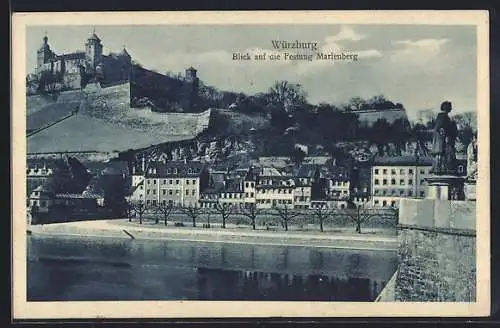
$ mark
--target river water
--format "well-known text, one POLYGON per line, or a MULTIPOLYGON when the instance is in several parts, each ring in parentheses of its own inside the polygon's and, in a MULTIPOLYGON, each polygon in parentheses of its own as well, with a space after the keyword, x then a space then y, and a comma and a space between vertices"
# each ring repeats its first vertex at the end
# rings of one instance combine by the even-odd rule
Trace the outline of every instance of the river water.
POLYGON ((373 301, 396 270, 397 255, 395 251, 365 251, 321 248, 272 246, 174 241, 164 241, 74 237, 62 238, 28 236, 27 293, 28 301, 173 300, 245 300, 278 301, 298 300, 303 301, 373 301))

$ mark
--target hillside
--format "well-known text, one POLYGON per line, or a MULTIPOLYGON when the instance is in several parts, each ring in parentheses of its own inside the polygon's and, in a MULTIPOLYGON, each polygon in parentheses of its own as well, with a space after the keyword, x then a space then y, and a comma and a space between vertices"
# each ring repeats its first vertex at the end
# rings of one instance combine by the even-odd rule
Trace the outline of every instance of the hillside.
POLYGON ((104 152, 121 151, 146 147, 172 141, 191 139, 204 130, 209 126, 211 113, 210 109, 201 113, 155 113, 146 108, 138 109, 130 107, 130 86, 127 82, 106 88, 101 88, 94 85, 88 85, 84 90, 64 92, 54 99, 38 96, 29 96, 27 100, 27 121, 31 122, 31 129, 39 128, 78 109, 77 114, 27 138, 28 153, 42 152, 46 153, 70 151, 93 151, 104 152))

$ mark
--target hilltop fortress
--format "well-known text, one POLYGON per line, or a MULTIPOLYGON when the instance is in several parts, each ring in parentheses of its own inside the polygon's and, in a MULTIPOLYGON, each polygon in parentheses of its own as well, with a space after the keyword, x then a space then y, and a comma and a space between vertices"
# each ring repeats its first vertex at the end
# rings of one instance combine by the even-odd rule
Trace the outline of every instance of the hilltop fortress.
POLYGON ((199 83, 196 70, 192 67, 186 68, 184 76, 173 77, 161 74, 144 68, 134 63, 131 56, 124 47, 119 53, 111 53, 104 55, 101 40, 94 31, 85 42, 85 51, 62 54, 57 54, 51 50, 47 35, 43 39, 43 43, 37 51, 37 63, 34 76, 36 89, 28 78, 27 93, 46 93, 70 90, 85 89, 88 84, 97 84, 103 88, 114 85, 125 83, 130 83, 130 106, 135 107, 150 107, 154 110, 162 112, 175 111, 191 111, 196 109, 197 103, 199 83))

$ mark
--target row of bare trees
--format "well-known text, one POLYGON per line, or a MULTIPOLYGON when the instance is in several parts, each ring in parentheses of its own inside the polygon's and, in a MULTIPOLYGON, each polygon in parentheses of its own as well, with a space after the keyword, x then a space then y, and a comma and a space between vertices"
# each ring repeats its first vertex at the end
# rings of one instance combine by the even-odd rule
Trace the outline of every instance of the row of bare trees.
POLYGON ((198 220, 202 215, 207 214, 210 221, 210 214, 216 214, 220 216, 222 220, 222 228, 226 228, 226 223, 230 216, 238 214, 247 217, 253 230, 256 230, 256 221, 259 216, 266 216, 278 218, 278 222, 285 231, 289 231, 289 225, 295 218, 300 217, 307 218, 314 217, 319 224, 320 231, 324 232, 325 221, 330 218, 344 218, 354 223, 356 232, 361 234, 361 226, 367 221, 372 218, 384 219, 397 221, 397 210, 385 208, 369 208, 361 207, 344 209, 330 208, 325 206, 312 209, 300 210, 287 206, 276 206, 271 209, 260 209, 254 204, 241 208, 235 206, 230 204, 217 204, 211 209, 193 206, 177 206, 171 203, 161 203, 155 206, 147 207, 142 200, 128 203, 126 214, 130 222, 134 216, 139 219, 141 225, 146 214, 154 214, 156 225, 161 217, 166 226, 172 214, 176 213, 187 215, 191 220, 194 228, 198 220))

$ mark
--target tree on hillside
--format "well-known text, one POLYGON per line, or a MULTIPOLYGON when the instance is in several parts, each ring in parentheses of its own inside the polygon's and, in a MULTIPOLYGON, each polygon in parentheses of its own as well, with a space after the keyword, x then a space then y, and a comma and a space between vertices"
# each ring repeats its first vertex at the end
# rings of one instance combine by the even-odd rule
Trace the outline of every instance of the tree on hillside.
POLYGON ((397 154, 400 156, 403 149, 405 149, 406 142, 410 139, 411 133, 411 127, 409 121, 405 118, 399 118, 390 124, 390 140, 395 144, 397 154))
POLYGON ((345 111, 358 110, 360 110, 366 106, 366 102, 363 98, 359 97, 354 97, 349 100, 349 101, 344 107, 345 111))
POLYGON ((301 213, 292 209, 292 208, 286 205, 282 205, 278 206, 278 205, 273 207, 273 208, 275 212, 274 214, 279 217, 282 227, 286 230, 284 231, 288 231, 288 226, 291 220, 299 216, 301 213))
POLYGON ((300 84, 293 83, 283 80, 281 81, 276 81, 272 87, 269 90, 270 99, 272 104, 280 107, 284 109, 287 113, 302 105, 306 104, 307 93, 305 92, 300 84))
POLYGON ((251 203, 242 209, 242 214, 247 217, 251 220, 252 229, 255 230, 256 228, 256 217, 260 214, 260 210, 257 207, 255 203, 251 203))
POLYGON ((373 125, 370 130, 368 138, 371 142, 375 143, 378 149, 378 153, 381 157, 385 155, 384 149, 384 145, 390 140, 390 132, 391 126, 385 118, 379 118, 373 125))
MULTIPOLYGON (((160 202, 156 207, 156 211, 158 214, 162 214, 164 219, 164 225, 167 226, 167 222, 169 217, 172 213, 174 208, 173 203, 166 203, 160 202)), ((156 217, 155 223, 157 223, 159 222, 158 217, 156 217)))
POLYGON ((222 218, 222 228, 226 228, 226 221, 232 213, 234 209, 234 206, 230 204, 226 203, 223 204, 217 203, 215 209, 221 216, 222 218))
POLYGON ((463 144, 465 148, 468 146, 472 139, 474 134, 477 130, 477 118, 475 112, 464 112, 466 113, 457 114, 452 117, 456 121, 458 130, 458 137, 459 141, 463 144))
POLYGON ((298 167, 302 163, 306 156, 306 153, 301 149, 297 147, 295 147, 292 151, 290 155, 290 160, 298 167))
POLYGON ((185 206, 181 207, 181 211, 192 219, 192 226, 195 227, 196 227, 196 222, 197 218, 201 215, 202 211, 203 210, 199 207, 188 205, 189 206, 185 206))

